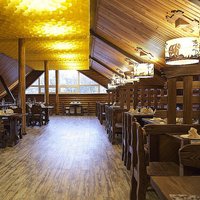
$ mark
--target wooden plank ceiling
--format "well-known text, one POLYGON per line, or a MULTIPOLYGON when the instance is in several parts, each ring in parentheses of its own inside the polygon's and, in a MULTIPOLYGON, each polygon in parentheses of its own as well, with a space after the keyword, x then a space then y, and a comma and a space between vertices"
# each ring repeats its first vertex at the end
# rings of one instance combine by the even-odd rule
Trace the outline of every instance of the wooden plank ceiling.
MULTIPOLYGON (((93 61, 91 67, 98 71, 103 73, 106 77, 111 78, 113 70, 117 71, 127 66, 125 59, 129 56, 138 62, 146 62, 150 60, 141 57, 136 49, 138 47, 153 55, 153 58, 149 62, 153 62, 158 70, 165 66, 164 54, 165 42, 170 39, 187 36, 199 36, 199 32, 195 30, 193 33, 185 31, 179 28, 175 28, 175 24, 170 23, 166 20, 166 16, 171 14, 171 11, 176 10, 182 11, 185 16, 190 19, 199 21, 200 17, 200 11, 199 1, 193 0, 190 1, 186 0, 170 0, 166 1, 160 0, 110 0, 96 0, 96 16, 91 28, 93 35, 93 39, 91 51, 91 56, 101 62, 110 67, 110 71, 101 65, 93 61)), ((198 27, 195 28, 198 30, 198 27)))
MULTIPOLYGON (((85 74, 96 81, 99 79, 100 83, 105 86, 106 82, 112 77, 113 73, 119 74, 119 71, 128 67, 125 61, 127 57, 131 58, 138 62, 146 62, 148 60, 140 56, 136 49, 137 47, 141 48, 145 51, 150 53, 154 56, 151 61, 155 63, 156 69, 158 70, 165 66, 164 55, 164 49, 166 40, 178 37, 200 35, 196 32, 193 33, 187 32, 175 27, 174 23, 169 23, 166 19, 166 15, 169 15, 171 11, 176 10, 183 11, 185 16, 192 20, 200 20, 200 6, 198 0, 167 0, 169 1, 158 0, 90 0, 91 4, 90 27, 91 31, 90 60, 90 70, 85 74), (100 78, 98 74, 99 73, 105 78, 100 78)), ((43 38, 38 38, 35 40, 29 38, 26 43, 28 47, 27 52, 27 64, 30 66, 38 65, 38 67, 43 65, 43 60, 51 60, 52 64, 54 59, 53 50, 48 48, 47 42, 58 43, 64 41, 59 38, 54 38, 46 40, 43 38)), ((17 61, 11 60, 8 61, 8 57, 3 61, 3 54, 0 55, 1 75, 5 78, 9 86, 16 83, 17 73, 17 61), (11 78, 8 76, 14 76, 11 78)), ((15 59, 17 58, 17 38, 6 38, 1 37, 0 42, 0 52, 15 59)), ((5 12, 3 11, 0 19, 1 23, 5 22, 4 17, 5 12)), ((157 75, 154 79, 156 81, 162 82, 162 78, 157 75)), ((83 44, 82 47, 78 52, 87 50, 83 44)))

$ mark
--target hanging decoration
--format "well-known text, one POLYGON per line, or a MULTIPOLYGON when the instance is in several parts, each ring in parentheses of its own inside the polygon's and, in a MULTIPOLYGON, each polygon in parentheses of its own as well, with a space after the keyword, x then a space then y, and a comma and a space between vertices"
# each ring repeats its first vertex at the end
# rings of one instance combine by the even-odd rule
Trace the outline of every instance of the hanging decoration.
POLYGON ((137 65, 135 65, 134 70, 134 77, 141 78, 152 78, 154 75, 154 64, 148 63, 141 63, 137 65))
POLYGON ((178 38, 170 40, 166 42, 165 51, 165 56, 166 64, 171 65, 183 65, 199 63, 199 40, 197 37, 186 37, 182 38, 178 38))

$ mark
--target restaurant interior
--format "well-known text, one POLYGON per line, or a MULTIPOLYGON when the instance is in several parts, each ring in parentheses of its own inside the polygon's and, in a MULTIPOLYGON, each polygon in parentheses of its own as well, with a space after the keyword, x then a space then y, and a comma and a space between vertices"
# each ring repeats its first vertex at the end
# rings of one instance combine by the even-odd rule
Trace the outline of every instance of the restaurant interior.
POLYGON ((80 0, 0 0, 0 166, 0 200, 155 200, 200 200, 200 195, 200 9, 200 0, 80 0))

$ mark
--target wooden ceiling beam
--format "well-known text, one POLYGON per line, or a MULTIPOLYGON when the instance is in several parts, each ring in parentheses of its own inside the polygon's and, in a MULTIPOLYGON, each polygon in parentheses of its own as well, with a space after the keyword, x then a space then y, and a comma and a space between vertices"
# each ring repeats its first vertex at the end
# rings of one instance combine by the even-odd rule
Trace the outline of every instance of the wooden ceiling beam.
MULTIPOLYGON (((90 4, 90 29, 96 30, 97 25, 98 15, 99 1, 101 0, 92 0, 90 4)), ((90 55, 94 55, 95 40, 91 37, 90 38, 90 55)))
POLYGON ((116 74, 121 77, 123 76, 123 75, 117 72, 105 64, 99 60, 95 58, 90 56, 90 60, 91 59, 99 64, 108 70, 114 73, 115 74, 116 74))
POLYGON ((198 0, 189 0, 189 1, 198 6, 200 6, 200 1, 198 0))
POLYGON ((98 39, 102 41, 106 44, 122 54, 127 57, 136 61, 137 62, 142 62, 142 60, 141 60, 129 53, 124 50, 111 42, 106 39, 91 29, 90 32, 91 35, 98 39))
POLYGON ((3 77, 0 75, 0 81, 2 84, 4 88, 7 93, 11 98, 13 101, 14 103, 15 101, 15 99, 12 93, 8 87, 7 86, 5 82, 3 77))
MULTIPOLYGON (((90 69, 94 71, 101 76, 108 80, 109 83, 110 81, 109 77, 108 79, 107 77, 96 70, 91 66, 90 65, 90 69)), ((101 84, 100 82, 99 84, 101 84)))

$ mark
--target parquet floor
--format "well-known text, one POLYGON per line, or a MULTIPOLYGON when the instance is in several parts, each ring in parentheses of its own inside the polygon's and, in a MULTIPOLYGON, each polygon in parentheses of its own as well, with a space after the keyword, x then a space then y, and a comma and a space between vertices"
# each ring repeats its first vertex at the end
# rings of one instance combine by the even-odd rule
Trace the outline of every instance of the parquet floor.
POLYGON ((118 145, 111 145, 108 140, 104 129, 95 117, 67 117, 55 116, 50 118, 50 122, 47 126, 28 128, 27 135, 23 137, 19 144, 12 148, 0 149, 0 200, 128 200, 130 187, 130 175, 123 165, 121 158, 121 147, 118 145))

